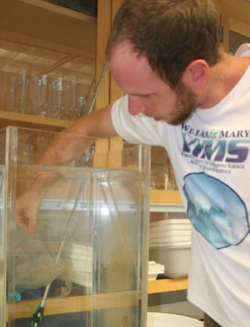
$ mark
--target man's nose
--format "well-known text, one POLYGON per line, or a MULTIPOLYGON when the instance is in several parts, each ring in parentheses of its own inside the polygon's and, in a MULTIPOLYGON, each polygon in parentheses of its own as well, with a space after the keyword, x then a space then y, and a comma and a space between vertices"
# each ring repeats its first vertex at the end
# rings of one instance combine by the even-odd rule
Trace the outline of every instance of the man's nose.
POLYGON ((144 104, 143 103, 142 99, 139 99, 141 98, 137 96, 133 96, 129 95, 128 104, 129 109, 129 113, 134 116, 144 112, 146 111, 146 108, 144 104))

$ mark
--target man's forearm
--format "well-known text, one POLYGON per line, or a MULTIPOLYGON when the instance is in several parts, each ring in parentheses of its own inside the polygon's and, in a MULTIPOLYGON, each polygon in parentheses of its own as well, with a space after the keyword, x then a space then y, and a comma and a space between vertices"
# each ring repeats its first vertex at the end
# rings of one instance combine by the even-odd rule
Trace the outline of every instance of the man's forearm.
POLYGON ((66 163, 79 157, 90 145, 94 143, 95 138, 110 138, 118 135, 117 134, 112 123, 111 114, 111 106, 109 106, 82 117, 78 120, 72 125, 59 134, 57 138, 53 141, 49 147, 42 155, 39 159, 37 163, 44 164, 57 164, 66 163))
MULTIPOLYGON (((111 106, 109 106, 82 117, 69 127, 59 134, 38 160, 37 163, 43 165, 57 165, 64 164, 81 157, 85 150, 89 148, 94 142, 96 138, 110 138, 118 135, 117 134, 113 125, 111 117, 111 106)), ((50 174, 43 171, 38 173, 36 181, 38 187, 42 187, 54 179, 50 174)))

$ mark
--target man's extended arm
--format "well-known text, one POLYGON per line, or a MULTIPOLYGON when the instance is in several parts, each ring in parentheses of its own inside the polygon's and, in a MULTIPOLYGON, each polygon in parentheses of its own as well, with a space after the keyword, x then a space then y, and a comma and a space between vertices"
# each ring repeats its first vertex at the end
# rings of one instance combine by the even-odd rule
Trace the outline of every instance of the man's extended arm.
MULTIPOLYGON (((82 117, 71 126, 63 131, 52 143, 39 159, 37 163, 43 165, 60 165, 71 161, 77 158, 83 154, 84 150, 90 146, 94 142, 94 138, 110 138, 117 135, 111 119, 111 106, 109 106, 82 117), (86 136, 86 138, 82 138, 78 136, 86 136)), ((37 174, 36 178, 28 190, 17 200, 16 221, 21 228, 27 232, 35 232, 38 223, 38 219, 37 215, 41 204, 41 192, 44 187, 54 182, 58 177, 45 170, 41 170, 37 174)))

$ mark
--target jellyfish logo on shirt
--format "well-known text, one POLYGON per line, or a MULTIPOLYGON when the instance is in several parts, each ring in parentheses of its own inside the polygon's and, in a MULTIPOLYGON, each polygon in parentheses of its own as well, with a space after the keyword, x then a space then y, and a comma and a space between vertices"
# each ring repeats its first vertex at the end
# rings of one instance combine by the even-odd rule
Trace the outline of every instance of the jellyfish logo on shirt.
POLYGON ((188 200, 188 206, 187 213, 195 229, 202 234, 204 238, 216 248, 218 249, 241 243, 249 233, 249 223, 247 211, 245 204, 238 194, 226 184, 215 178, 204 173, 193 173, 185 176, 184 192, 188 200))

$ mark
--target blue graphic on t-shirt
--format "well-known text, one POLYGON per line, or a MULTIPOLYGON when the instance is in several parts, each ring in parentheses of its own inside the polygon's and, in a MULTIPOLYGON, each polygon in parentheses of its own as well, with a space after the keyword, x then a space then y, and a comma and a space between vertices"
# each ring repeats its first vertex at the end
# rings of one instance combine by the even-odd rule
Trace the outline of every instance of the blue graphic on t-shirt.
POLYGON ((196 230, 200 232, 208 242, 218 249, 241 243, 245 238, 249 232, 249 221, 246 207, 243 201, 237 193, 226 184, 217 179, 202 172, 203 173, 193 173, 185 176, 184 192, 188 200, 188 208, 187 213, 196 230))

